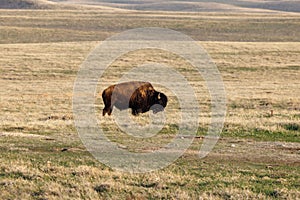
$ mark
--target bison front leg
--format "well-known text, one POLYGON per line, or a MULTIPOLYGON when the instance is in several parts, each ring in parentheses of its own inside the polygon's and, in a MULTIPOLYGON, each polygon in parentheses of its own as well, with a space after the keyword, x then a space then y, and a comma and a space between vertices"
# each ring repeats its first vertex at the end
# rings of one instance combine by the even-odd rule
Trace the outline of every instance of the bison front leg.
POLYGON ((137 114, 138 116, 138 110, 134 109, 132 109, 132 115, 136 116, 137 114))
POLYGON ((142 109, 138 108, 139 109, 132 109, 132 114, 135 116, 139 115, 138 114, 143 112, 142 109))

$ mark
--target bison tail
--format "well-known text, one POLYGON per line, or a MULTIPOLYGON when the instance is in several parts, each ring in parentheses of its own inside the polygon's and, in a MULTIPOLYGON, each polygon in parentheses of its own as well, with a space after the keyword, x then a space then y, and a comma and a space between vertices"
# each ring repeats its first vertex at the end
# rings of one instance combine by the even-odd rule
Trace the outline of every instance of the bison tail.
POLYGON ((102 96, 103 102, 106 96, 106 91, 105 89, 102 93, 102 96))

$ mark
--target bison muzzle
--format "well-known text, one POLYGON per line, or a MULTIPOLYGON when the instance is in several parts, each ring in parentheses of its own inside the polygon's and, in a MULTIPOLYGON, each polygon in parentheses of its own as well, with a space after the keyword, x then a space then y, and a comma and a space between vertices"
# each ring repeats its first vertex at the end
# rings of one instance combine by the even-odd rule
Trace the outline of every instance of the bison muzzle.
POLYGON ((114 106, 120 110, 124 110, 130 108, 132 109, 132 114, 137 115, 140 113, 144 113, 151 110, 155 113, 163 111, 167 104, 168 99, 166 95, 162 93, 155 90, 152 85, 148 82, 130 81, 132 82, 126 82, 118 84, 112 85, 105 89, 102 94, 103 101, 105 106, 103 110, 103 117, 106 114, 111 115, 114 106))

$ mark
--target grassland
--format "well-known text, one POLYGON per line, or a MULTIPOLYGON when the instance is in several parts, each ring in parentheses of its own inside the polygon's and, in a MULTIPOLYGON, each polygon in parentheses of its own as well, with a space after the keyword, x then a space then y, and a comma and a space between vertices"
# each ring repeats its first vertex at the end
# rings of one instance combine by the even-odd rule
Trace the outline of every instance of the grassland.
POLYGON ((168 28, 185 33, 195 40, 208 41, 271 42, 299 42, 300 32, 299 15, 283 13, 271 14, 257 13, 259 14, 247 14, 235 13, 231 14, 225 13, 176 13, 158 12, 118 11, 114 12, 100 9, 96 10, 85 10, 14 10, 13 12, 9 10, 1 10, 0 29, 0 43, 21 43, 54 42, 93 41, 103 40, 109 36, 116 33, 133 28, 148 27, 157 27, 168 28))
MULTIPOLYGON (((211 14, 162 13, 124 11, 114 14, 108 11, 88 10, 1 10, 0 55, 0 95, 1 99, 0 122, 0 199, 7 199, 195 199, 199 198, 210 199, 300 199, 299 189, 300 159, 300 98, 299 82, 300 66, 299 16, 294 14, 258 14, 249 16, 248 14, 211 14), (145 174, 130 174, 113 170, 95 160, 82 144, 75 129, 72 111, 72 98, 73 86, 79 67, 91 50, 97 46, 100 40, 120 31, 141 26, 157 26, 171 28, 189 34, 195 39, 204 41, 199 42, 210 54, 222 74, 227 95, 227 115, 224 130, 221 138, 212 152, 205 159, 198 159, 197 154, 210 118, 209 107, 209 96, 202 79, 193 79, 193 72, 186 63, 167 55, 144 51, 130 53, 126 59, 120 58, 112 66, 114 76, 106 76, 105 84, 109 84, 118 78, 127 66, 145 61, 149 62, 154 61, 174 66, 185 75, 194 87, 201 107, 201 121, 198 136, 188 151, 174 163, 162 170, 145 174)), ((110 138, 132 150, 139 150, 141 144, 150 149, 158 142, 154 140, 135 140, 117 131, 109 118, 101 118, 102 101, 99 97, 96 106, 101 123, 106 123, 107 133, 110 138)), ((163 142, 172 138, 172 131, 177 128, 175 124, 168 124, 158 138, 163 142)), ((157 87, 170 95, 170 105, 167 109, 171 116, 176 114, 176 98, 164 88, 157 87)), ((105 86, 100 84, 99 91, 105 86)))

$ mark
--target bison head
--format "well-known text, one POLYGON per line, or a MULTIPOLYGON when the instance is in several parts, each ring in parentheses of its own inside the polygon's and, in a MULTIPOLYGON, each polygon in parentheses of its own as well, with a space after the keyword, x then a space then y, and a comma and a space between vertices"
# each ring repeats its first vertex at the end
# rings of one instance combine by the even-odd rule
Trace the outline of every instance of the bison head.
POLYGON ((154 98, 155 100, 154 99, 154 103, 151 107, 151 111, 152 109, 153 113, 157 113, 163 111, 167 104, 167 102, 168 100, 166 95, 162 93, 158 92, 155 92, 154 98))

